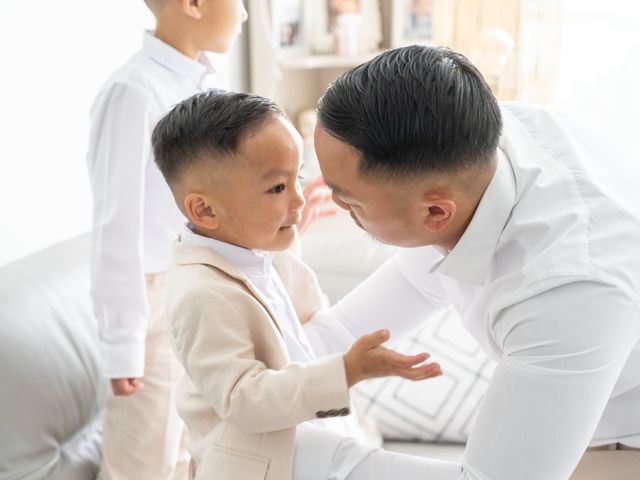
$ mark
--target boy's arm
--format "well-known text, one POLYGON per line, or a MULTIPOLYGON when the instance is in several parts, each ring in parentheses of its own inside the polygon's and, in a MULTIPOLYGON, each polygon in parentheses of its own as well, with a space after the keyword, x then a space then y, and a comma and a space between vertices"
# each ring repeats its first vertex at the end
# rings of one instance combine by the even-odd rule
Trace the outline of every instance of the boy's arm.
POLYGON ((216 294, 211 294, 206 304, 195 305, 197 301, 184 302, 180 310, 169 314, 178 321, 172 323, 171 332, 176 352, 193 383, 220 417, 234 427, 247 432, 268 432, 292 427, 307 420, 348 414, 350 404, 348 388, 362 379, 394 374, 416 379, 428 378, 440 374, 438 365, 412 366, 425 360, 425 354, 407 357, 375 345, 385 341, 384 337, 376 338, 377 333, 365 337, 344 357, 340 355, 329 356, 306 363, 290 363, 280 370, 270 369, 255 357, 266 346, 254 344, 246 312, 239 312, 231 302, 216 294))
POLYGON ((115 84, 99 98, 92 112, 92 125, 88 161, 91 184, 94 197, 91 264, 91 287, 94 309, 99 324, 101 356, 105 375, 111 379, 142 377, 144 372, 144 343, 146 334, 148 310, 143 262, 143 206, 145 169, 150 153, 150 132, 152 127, 148 104, 143 93, 127 85, 115 84))

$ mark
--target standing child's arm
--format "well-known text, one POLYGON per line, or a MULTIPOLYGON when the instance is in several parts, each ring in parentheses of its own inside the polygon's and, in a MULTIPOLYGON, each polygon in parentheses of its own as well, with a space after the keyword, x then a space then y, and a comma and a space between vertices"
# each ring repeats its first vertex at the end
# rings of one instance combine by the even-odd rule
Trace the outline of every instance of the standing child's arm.
POLYGON ((150 141, 151 121, 148 104, 144 92, 124 84, 115 84, 98 98, 92 110, 92 125, 88 158, 89 170, 94 200, 91 269, 91 291, 100 332, 100 345, 104 374, 111 379, 141 378, 144 373, 144 347, 148 311, 143 261, 143 220, 145 171, 150 153, 150 141))

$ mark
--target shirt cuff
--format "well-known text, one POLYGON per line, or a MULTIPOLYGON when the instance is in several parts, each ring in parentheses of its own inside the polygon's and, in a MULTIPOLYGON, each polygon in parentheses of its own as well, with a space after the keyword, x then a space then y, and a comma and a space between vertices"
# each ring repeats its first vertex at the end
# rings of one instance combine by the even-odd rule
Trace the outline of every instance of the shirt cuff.
POLYGON ((102 371, 105 377, 112 379, 133 378, 142 378, 144 374, 145 344, 144 342, 121 344, 107 343, 101 340, 100 345, 100 351, 102 362, 102 371))

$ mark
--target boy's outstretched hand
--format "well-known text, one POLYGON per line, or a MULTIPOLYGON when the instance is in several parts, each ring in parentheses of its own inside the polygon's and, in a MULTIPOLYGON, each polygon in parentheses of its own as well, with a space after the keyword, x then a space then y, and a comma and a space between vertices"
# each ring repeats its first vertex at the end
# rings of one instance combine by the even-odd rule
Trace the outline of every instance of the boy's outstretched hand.
POLYGON ((419 354, 408 356, 386 348, 382 344, 390 339, 389 330, 379 330, 370 334, 363 336, 356 340, 348 352, 344 355, 344 359, 347 381, 349 388, 361 381, 366 379, 389 376, 398 376, 416 381, 443 375, 438 363, 421 364, 431 355, 425 352, 419 354))

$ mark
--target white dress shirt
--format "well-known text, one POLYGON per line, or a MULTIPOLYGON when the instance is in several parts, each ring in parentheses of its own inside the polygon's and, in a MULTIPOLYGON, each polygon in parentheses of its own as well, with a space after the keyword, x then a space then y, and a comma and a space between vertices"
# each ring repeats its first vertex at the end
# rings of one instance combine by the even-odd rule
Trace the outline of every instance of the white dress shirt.
POLYGON ((290 360, 294 362, 307 362, 315 358, 315 354, 305 334, 293 305, 279 275, 272 264, 274 253, 248 249, 194 233, 188 226, 184 226, 181 235, 181 240, 185 243, 203 246, 210 248, 222 256, 238 268, 241 272, 263 297, 267 304, 271 306, 282 329, 286 348, 290 360))
POLYGON ((144 370, 144 349, 148 309, 144 274, 166 271, 169 263, 172 239, 185 220, 176 205, 168 187, 152 158, 151 133, 158 120, 176 104, 192 95, 211 87, 220 86, 221 82, 205 56, 195 62, 146 31, 142 50, 135 55, 105 83, 92 106, 90 141, 87 161, 94 200, 91 274, 94 309, 99 323, 103 372, 110 378, 142 377, 144 370))
POLYGON ((379 328, 389 328, 396 337, 429 318, 430 314, 454 304, 465 326, 486 352, 498 364, 472 428, 461 470, 447 479, 529 480, 567 480, 587 447, 614 442, 640 448, 640 198, 637 177, 629 179, 629 167, 638 163, 570 120, 531 106, 507 103, 503 106, 504 130, 500 145, 497 169, 465 233, 452 251, 445 255, 430 247, 402 250, 330 310, 318 314, 304 327, 317 354, 346 350, 354 338, 379 328))

